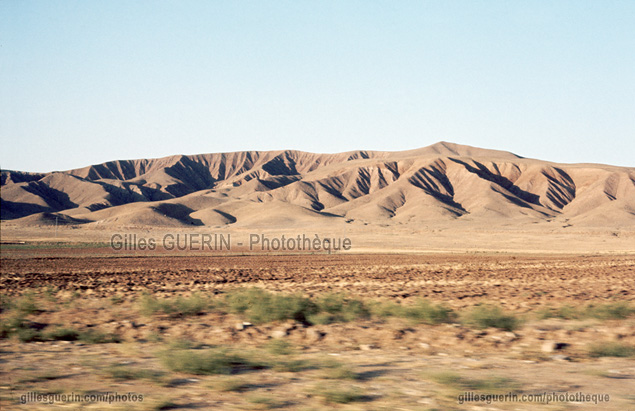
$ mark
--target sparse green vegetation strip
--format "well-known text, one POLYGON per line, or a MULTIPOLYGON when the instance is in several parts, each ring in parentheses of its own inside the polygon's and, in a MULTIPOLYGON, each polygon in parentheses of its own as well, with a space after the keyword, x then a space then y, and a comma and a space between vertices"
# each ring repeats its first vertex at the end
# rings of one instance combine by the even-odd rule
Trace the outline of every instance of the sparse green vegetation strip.
POLYGON ((354 321, 376 317, 396 317, 405 318, 417 323, 436 324, 454 322, 458 316, 450 309, 439 304, 434 304, 422 299, 409 306, 388 302, 368 302, 348 297, 341 294, 327 294, 312 300, 299 295, 274 294, 258 288, 232 290, 220 298, 207 298, 198 293, 188 297, 181 297, 161 299, 148 295, 142 297, 138 309, 145 315, 163 314, 174 317, 195 315, 214 310, 242 315, 247 320, 255 324, 261 324, 276 321, 293 320, 309 324, 325 324, 354 321))
POLYGON ((491 377, 476 379, 465 377, 453 372, 442 372, 444 373, 424 374, 423 379, 431 380, 439 384, 444 385, 459 391, 481 391, 493 393, 504 392, 509 392, 518 389, 518 384, 511 379, 493 376, 491 377))
POLYGON ((294 373, 310 370, 321 370, 320 378, 335 380, 355 380, 360 377, 353 369, 333 359, 324 357, 309 359, 300 359, 296 357, 296 350, 286 341, 273 340, 262 348, 245 350, 236 350, 226 347, 211 347, 201 348, 181 341, 171 344, 158 354, 165 367, 172 371, 198 375, 233 375, 266 369, 278 372, 290 372, 294 373))
MULTIPOLYGON (((278 321, 293 320, 309 325, 356 321, 373 318, 378 319, 393 317, 405 319, 417 324, 461 323, 472 328, 495 328, 512 331, 520 327, 525 319, 532 317, 536 319, 560 318, 570 320, 588 319, 615 320, 625 319, 635 315, 635 307, 627 302, 615 302, 577 307, 565 306, 544 308, 523 316, 505 311, 498 306, 478 305, 459 313, 443 305, 420 299, 410 304, 400 304, 389 301, 355 299, 341 294, 327 294, 312 299, 296 294, 284 294, 274 293, 258 288, 239 288, 217 296, 209 296, 202 293, 168 298, 159 298, 146 293, 139 297, 136 304, 138 311, 145 316, 163 315, 173 318, 200 315, 211 312, 216 312, 236 314, 255 324, 261 324, 278 321)), ((0 338, 16 337, 22 342, 60 340, 96 343, 118 342, 119 338, 112 334, 105 334, 92 330, 76 330, 71 328, 46 326, 44 330, 42 326, 27 319, 28 317, 65 304, 55 298, 55 290, 49 288, 37 290, 31 289, 24 292, 19 298, 12 300, 5 296, 0 299, 0 312, 3 316, 0 322, 0 338)), ((123 300, 111 299, 113 305, 121 304, 123 300)), ((601 351, 592 349, 593 354, 601 351)))
POLYGON ((51 341, 79 341, 89 344, 112 343, 117 343, 122 340, 116 335, 103 333, 93 330, 77 330, 69 328, 58 328, 48 331, 40 330, 38 325, 27 320, 19 314, 5 320, 3 319, 0 325, 0 338, 8 338, 14 336, 22 342, 51 341))
MULTIPOLYGON (((326 294, 312 300, 299 295, 277 294, 257 288, 231 290, 220 298, 207 298, 198 293, 188 297, 178 297, 170 299, 159 299, 145 294, 141 301, 140 309, 145 315, 164 314, 177 317, 195 315, 214 310, 242 315, 247 320, 256 324, 287 320, 294 320, 309 324, 325 324, 354 321, 372 318, 383 318, 394 317, 407 319, 414 323, 431 324, 453 323, 458 322, 476 328, 497 328, 511 332, 522 325, 523 319, 516 314, 504 311, 501 307, 489 305, 478 305, 464 312, 458 313, 442 304, 436 304, 424 299, 418 299, 412 304, 400 304, 388 301, 362 300, 348 297, 342 294, 326 294)), ((534 317, 538 319, 556 318, 571 319, 624 319, 635 315, 635 307, 626 302, 616 302, 576 308, 568 306, 546 308, 536 311, 534 317)))
POLYGON ((211 301, 197 293, 189 297, 178 297, 171 299, 158 299, 148 294, 144 294, 141 298, 140 305, 140 312, 145 315, 151 315, 160 313, 175 317, 197 315, 213 308, 211 301))
POLYGON ((635 356, 635 347, 625 344, 618 342, 608 342, 606 343, 599 343, 591 345, 589 351, 589 355, 592 357, 631 357, 635 356))
POLYGON ((214 348, 201 350, 187 349, 177 349, 171 348, 160 354, 161 359, 166 367, 173 371, 199 375, 228 374, 234 374, 247 371, 267 368, 267 364, 259 360, 237 353, 225 348, 214 348))
POLYGON ((104 370, 104 374, 108 377, 116 381, 124 381, 146 379, 155 382, 159 382, 165 373, 156 370, 142 369, 138 369, 120 364, 116 364, 108 367, 104 370))
POLYGON ((559 307, 550 307, 538 311, 538 317, 542 319, 550 318, 573 319, 587 319, 592 318, 604 320, 615 319, 625 319, 635 314, 635 308, 626 302, 615 302, 598 305, 589 304, 583 307, 577 307, 566 305, 559 307))

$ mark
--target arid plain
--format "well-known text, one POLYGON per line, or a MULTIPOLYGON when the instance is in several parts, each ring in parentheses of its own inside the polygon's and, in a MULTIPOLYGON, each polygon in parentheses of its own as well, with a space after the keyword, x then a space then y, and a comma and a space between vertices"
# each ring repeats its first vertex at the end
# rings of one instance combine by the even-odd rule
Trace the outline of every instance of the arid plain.
POLYGON ((62 173, 38 174, 2 171, 2 276, 1 405, 3 409, 294 409, 512 410, 635 409, 635 169, 598 165, 561 165, 523 158, 507 153, 439 142, 431 147, 400 153, 359 152, 325 155, 295 152, 235 153, 110 163, 62 173), (64 394, 142 394, 143 402, 69 402, 20 404, 23 395, 35 392, 55 399, 64 394), (283 249, 248 245, 257 238, 279 239, 283 236, 329 239, 328 248, 348 238, 348 249, 283 249), (225 238, 231 247, 205 248, 195 241, 180 250, 169 247, 177 235, 179 239, 225 238), (543 396, 552 393, 579 395, 565 400, 543 396), (155 242, 156 247, 141 249, 140 240, 155 242), (482 401, 469 401, 471 395, 483 395, 482 401), (134 240, 118 248, 123 237, 134 240))

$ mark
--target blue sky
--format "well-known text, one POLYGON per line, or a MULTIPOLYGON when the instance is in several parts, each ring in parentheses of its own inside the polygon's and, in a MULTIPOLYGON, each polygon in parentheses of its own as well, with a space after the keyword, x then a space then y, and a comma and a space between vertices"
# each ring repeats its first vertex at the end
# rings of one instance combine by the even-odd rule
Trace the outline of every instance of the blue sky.
POLYGON ((635 1, 286 1, 55 1, 1 0, 0 7, 0 167, 32 171, 63 170, 111 160, 241 150, 295 149, 318 152, 336 152, 356 149, 399 150, 422 147, 440 140, 511 151, 524 156, 560 162, 596 162, 635 167, 635 1))

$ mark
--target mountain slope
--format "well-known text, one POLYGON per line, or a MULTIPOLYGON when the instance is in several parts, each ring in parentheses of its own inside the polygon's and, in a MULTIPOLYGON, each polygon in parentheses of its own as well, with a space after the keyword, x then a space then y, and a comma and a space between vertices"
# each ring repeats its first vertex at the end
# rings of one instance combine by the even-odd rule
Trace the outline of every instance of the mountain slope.
POLYGON ((19 224, 50 224, 61 217, 66 224, 98 224, 102 226, 215 226, 233 224, 240 226, 325 224, 330 221, 358 221, 368 224, 416 224, 431 220, 501 222, 523 223, 554 220, 586 225, 635 226, 635 168, 585 164, 558 164, 521 157, 511 153, 441 142, 421 149, 397 152, 357 151, 333 154, 319 154, 296 151, 240 152, 168 157, 153 159, 115 161, 63 172, 33 173, 2 171, 1 217, 19 224))

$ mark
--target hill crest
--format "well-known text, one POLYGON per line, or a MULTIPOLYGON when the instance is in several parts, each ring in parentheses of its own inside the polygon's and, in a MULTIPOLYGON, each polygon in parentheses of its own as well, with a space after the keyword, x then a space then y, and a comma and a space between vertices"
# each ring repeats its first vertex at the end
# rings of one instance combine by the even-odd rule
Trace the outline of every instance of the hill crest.
POLYGON ((232 224, 247 226, 268 221, 285 221, 289 224, 323 224, 327 222, 357 221, 373 224, 415 224, 436 219, 455 221, 551 221, 555 219, 580 224, 606 224, 635 226, 635 168, 584 164, 560 164, 525 158, 509 152, 485 149, 446 142, 439 142, 419 149, 393 152, 360 150, 330 154, 309 153, 295 150, 247 151, 193 155, 177 155, 154 159, 118 160, 61 172, 37 173, 2 171, 2 220, 13 220, 18 224, 49 224, 56 214, 69 224, 188 226, 192 225, 215 226, 232 224))

